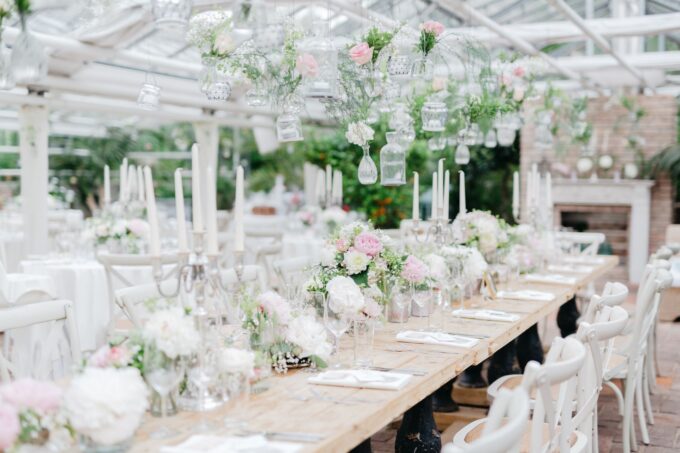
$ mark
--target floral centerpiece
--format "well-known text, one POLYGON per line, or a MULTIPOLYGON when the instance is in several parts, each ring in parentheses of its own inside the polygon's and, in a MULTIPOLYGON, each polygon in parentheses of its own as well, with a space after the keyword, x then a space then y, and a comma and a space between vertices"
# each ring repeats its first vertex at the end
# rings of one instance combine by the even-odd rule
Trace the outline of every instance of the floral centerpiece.
POLYGON ((363 292, 364 296, 383 306, 387 303, 391 287, 401 275, 404 263, 405 257, 392 248, 391 239, 378 230, 374 230, 369 223, 361 222, 352 222, 329 236, 321 252, 321 261, 313 277, 307 285, 307 291, 328 293, 328 283, 337 276, 349 277, 363 292))
POLYGON ((148 390, 138 370, 131 368, 105 368, 87 367, 82 373, 73 377, 63 399, 63 409, 71 427, 82 436, 81 443, 90 446, 119 446, 129 443, 140 423, 148 405, 148 390))
POLYGON ((231 34, 231 21, 228 15, 222 11, 208 11, 210 12, 194 15, 190 21, 187 33, 187 42, 198 48, 203 58, 223 58, 228 56, 235 48, 235 43, 231 34))
POLYGON ((332 348, 328 341, 325 329, 311 312, 294 313, 289 303, 276 292, 268 291, 255 298, 246 298, 243 307, 245 317, 243 326, 250 336, 251 347, 264 357, 267 363, 271 364, 277 372, 285 373, 290 367, 310 366, 324 368, 332 348))
POLYGON ((470 246, 475 248, 486 257, 487 261, 492 258, 495 253, 498 249, 509 246, 509 239, 504 222, 488 212, 475 210, 458 216, 453 224, 455 235, 459 244, 470 246))
POLYGON ((426 58, 434 48, 438 42, 439 37, 441 36, 445 29, 444 25, 439 22, 431 20, 429 20, 420 24, 420 31, 418 45, 418 49, 426 58))
POLYGON ((21 446, 44 446, 63 450, 71 440, 71 435, 64 421, 59 412, 62 398, 62 390, 52 382, 42 382, 31 379, 20 379, 10 383, 0 386, 0 451, 12 451, 19 450, 21 446))
POLYGON ((102 217, 93 217, 86 220, 86 224, 83 234, 82 239, 93 243, 97 246, 105 246, 109 248, 111 252, 120 253, 139 253, 143 252, 149 232, 149 226, 146 221, 138 218, 134 218, 129 220, 121 219, 117 219, 114 217, 104 216, 102 217))
POLYGON ((455 268, 458 272, 463 284, 469 284, 481 279, 488 268, 488 265, 481 253, 476 248, 472 247, 457 245, 446 246, 441 249, 440 254, 451 268, 455 268))

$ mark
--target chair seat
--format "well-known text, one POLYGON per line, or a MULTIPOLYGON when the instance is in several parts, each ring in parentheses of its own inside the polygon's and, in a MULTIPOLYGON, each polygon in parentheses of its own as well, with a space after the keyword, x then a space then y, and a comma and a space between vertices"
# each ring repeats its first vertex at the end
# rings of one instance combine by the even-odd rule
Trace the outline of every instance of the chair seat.
MULTIPOLYGON (((473 442, 482 436, 485 426, 486 418, 473 422, 462 428, 455 436, 454 441, 454 445, 461 447, 473 442)), ((579 431, 575 431, 569 438, 570 453, 579 453, 585 450, 587 443, 587 439, 585 435, 579 431)), ((532 425, 531 421, 527 420, 527 426, 521 439, 519 452, 524 453, 529 453, 530 449, 532 425)), ((549 428, 547 423, 543 423, 543 437, 544 441, 549 439, 549 428)), ((552 451, 556 452, 560 449, 556 448, 552 451)))
MULTIPOLYGON (((493 402, 501 388, 511 390, 516 388, 522 383, 522 375, 516 374, 518 375, 507 375, 500 378, 493 382, 487 389, 487 396, 490 402, 493 402)), ((557 400, 559 393, 559 383, 551 387, 551 393, 553 400, 557 400)), ((530 404, 532 408, 536 397, 537 388, 533 387, 529 396, 531 400, 530 404)))
POLYGON ((618 353, 614 353, 610 358, 606 366, 606 369, 603 376, 605 380, 615 379, 621 379, 627 377, 628 363, 628 356, 623 354, 618 353))

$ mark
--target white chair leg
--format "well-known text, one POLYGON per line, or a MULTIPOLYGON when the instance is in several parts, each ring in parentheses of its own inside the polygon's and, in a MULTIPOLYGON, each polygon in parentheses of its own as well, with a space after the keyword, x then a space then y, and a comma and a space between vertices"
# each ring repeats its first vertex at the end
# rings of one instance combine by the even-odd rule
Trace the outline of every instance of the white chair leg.
POLYGON ((635 397, 636 401, 635 405, 637 406, 638 421, 641 433, 642 441, 645 445, 649 445, 650 442, 649 435, 645 418, 645 409, 643 401, 642 390, 642 379, 638 378, 636 381, 635 397))
POLYGON ((630 453, 630 451, 637 451, 637 444, 635 436, 635 430, 632 421, 633 404, 635 393, 634 379, 629 375, 625 383, 624 411, 623 418, 623 453, 630 453))
POLYGON ((624 402, 623 395, 621 391, 618 386, 617 386, 612 382, 610 381, 606 381, 605 384, 612 389, 616 397, 618 406, 619 416, 623 417, 624 413, 624 402))
POLYGON ((647 422, 651 425, 655 424, 654 423, 653 409, 651 403, 650 390, 648 382, 651 379, 649 374, 645 373, 643 380, 643 384, 642 389, 644 401, 646 416, 647 414, 647 422))
POLYGON ((592 440, 591 453, 599 453, 599 447, 598 424, 598 419, 597 415, 598 415, 597 407, 596 406, 593 414, 592 433, 592 440))

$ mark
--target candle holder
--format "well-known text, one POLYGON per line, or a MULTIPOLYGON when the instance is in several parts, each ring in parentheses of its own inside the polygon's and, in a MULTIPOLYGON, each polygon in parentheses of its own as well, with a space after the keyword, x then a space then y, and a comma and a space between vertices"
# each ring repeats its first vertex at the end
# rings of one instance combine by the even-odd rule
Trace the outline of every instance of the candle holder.
POLYGON ((453 238, 453 232, 448 220, 444 219, 443 217, 431 218, 423 239, 422 235, 423 229, 421 228, 419 220, 414 220, 410 229, 410 233, 418 243, 432 243, 439 247, 446 245, 452 242, 453 238))

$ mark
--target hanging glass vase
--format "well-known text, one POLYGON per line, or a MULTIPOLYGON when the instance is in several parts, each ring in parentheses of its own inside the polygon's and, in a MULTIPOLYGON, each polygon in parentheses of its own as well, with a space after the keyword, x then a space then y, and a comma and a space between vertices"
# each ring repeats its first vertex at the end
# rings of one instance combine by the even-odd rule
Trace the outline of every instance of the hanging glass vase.
POLYGON ((298 71, 302 70, 302 95, 311 98, 333 98, 337 95, 338 75, 338 52, 329 36, 330 24, 326 21, 319 21, 314 23, 312 36, 301 42, 298 48, 298 71))
POLYGON ((258 86, 254 86, 245 93, 246 104, 251 107, 263 107, 267 105, 269 101, 267 91, 263 89, 258 86))
POLYGON ((412 65, 411 70, 411 76, 414 78, 423 80, 431 80, 433 76, 434 68, 432 61, 428 57, 423 55, 415 60, 412 65))
POLYGON ((137 102, 138 107, 150 111, 158 109, 160 101, 160 94, 161 90, 160 86, 156 84, 154 80, 147 80, 143 83, 138 95, 137 102))
POLYGON ((227 74, 218 67, 218 60, 213 57, 205 57, 202 59, 203 69, 199 77, 200 88, 209 100, 224 101, 228 99, 231 94, 232 87, 227 74))
POLYGON ((447 138, 442 135, 438 135, 433 137, 428 140, 428 149, 432 151, 442 151, 445 149, 447 142, 447 138))
POLYGON ((1 33, 0 35, 0 90, 9 90, 15 87, 14 77, 11 65, 11 54, 10 50, 6 48, 4 44, 1 40, 1 33))
POLYGON ((383 93, 382 74, 378 71, 373 71, 372 69, 368 69, 362 74, 361 80, 364 90, 367 96, 374 98, 379 96, 383 93))
POLYGON ((186 27, 191 16, 192 8, 192 0, 151 0, 151 9, 155 25, 160 28, 171 29, 182 29, 186 27))
POLYGON ((446 120, 447 120, 448 110, 445 103, 438 101, 426 101, 423 106, 421 111, 422 127, 422 131, 441 132, 445 130, 446 120))
POLYGON ((413 40, 408 37, 403 33, 398 33, 392 41, 387 67, 387 72, 393 79, 405 80, 412 78, 412 69, 414 58, 414 51, 413 53, 414 44, 413 40))
POLYGON ((301 121, 298 115, 289 111, 284 111, 277 119, 276 125, 278 141, 283 143, 286 142, 294 142, 303 140, 303 137, 301 121))
POLYGON ((470 156, 469 147, 462 143, 457 146, 455 153, 455 157, 454 157, 456 165, 467 165, 470 160, 470 156))
POLYGON ((370 156, 369 151, 369 145, 367 144, 362 147, 363 151, 363 156, 360 162, 358 169, 358 179, 360 183, 364 185, 373 184, 377 181, 378 173, 377 168, 375 164, 370 156))
POLYGON ((491 149, 496 148, 497 144, 498 146, 497 137, 495 131, 491 128, 485 135, 484 142, 484 146, 487 148, 491 149))
POLYGON ((468 146, 472 146, 477 144, 478 137, 481 133, 481 132, 477 123, 470 124, 464 129, 459 132, 459 143, 463 143, 468 146))
POLYGON ((11 63, 14 79, 16 83, 29 83, 36 82, 42 79, 47 75, 48 65, 47 55, 42 44, 27 29, 24 16, 22 14, 21 19, 22 30, 15 41, 12 49, 11 58, 11 63))
POLYGON ((399 134, 396 132, 387 132, 386 135, 387 144, 381 149, 379 157, 380 159, 380 168, 381 184, 384 186, 398 186, 406 183, 405 175, 406 173, 406 157, 404 148, 399 144, 399 134))
POLYGON ((516 132, 514 129, 505 126, 496 129, 496 133, 498 144, 501 146, 510 146, 514 143, 516 132))

